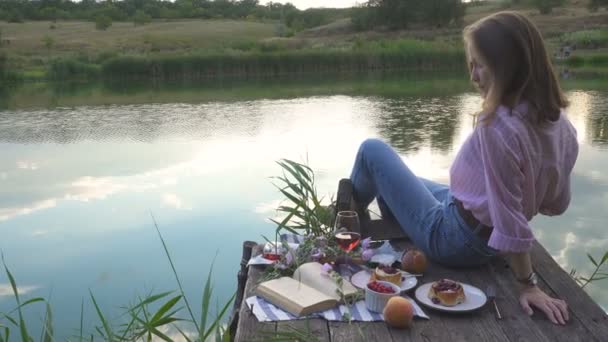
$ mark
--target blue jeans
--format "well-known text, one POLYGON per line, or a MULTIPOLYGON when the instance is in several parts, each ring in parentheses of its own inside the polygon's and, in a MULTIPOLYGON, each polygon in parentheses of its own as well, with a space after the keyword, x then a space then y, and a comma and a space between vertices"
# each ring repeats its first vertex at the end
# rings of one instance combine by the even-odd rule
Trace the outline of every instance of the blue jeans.
POLYGON ((489 246, 469 228, 460 215, 448 187, 416 176, 405 164, 395 150, 385 143, 376 139, 368 139, 362 143, 358 152, 351 176, 355 199, 359 205, 366 208, 376 197, 383 217, 393 216, 415 245, 434 261, 449 266, 474 266, 486 263, 493 257, 497 255, 497 251, 489 246))

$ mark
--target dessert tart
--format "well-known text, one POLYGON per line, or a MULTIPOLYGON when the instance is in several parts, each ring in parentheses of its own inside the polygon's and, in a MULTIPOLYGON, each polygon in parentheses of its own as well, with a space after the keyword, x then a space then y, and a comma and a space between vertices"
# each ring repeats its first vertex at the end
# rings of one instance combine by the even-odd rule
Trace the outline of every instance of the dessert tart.
POLYGON ((378 266, 374 271, 371 276, 370 281, 380 280, 381 281, 387 281, 392 283, 400 287, 402 282, 402 276, 400 271, 396 268, 389 266, 378 266))
POLYGON ((433 282, 429 290, 428 296, 434 304, 437 304, 445 306, 454 306, 461 303, 465 301, 465 296, 463 288, 461 284, 455 281, 448 279, 442 279, 438 281, 433 282))

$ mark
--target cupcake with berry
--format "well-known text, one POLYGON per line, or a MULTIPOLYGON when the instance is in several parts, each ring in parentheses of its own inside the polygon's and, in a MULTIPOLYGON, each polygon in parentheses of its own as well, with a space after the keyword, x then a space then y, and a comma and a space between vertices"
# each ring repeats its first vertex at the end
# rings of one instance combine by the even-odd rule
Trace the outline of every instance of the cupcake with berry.
POLYGON ((389 282, 397 286, 400 286, 402 282, 402 276, 400 270, 394 267, 386 265, 380 265, 371 273, 370 281, 376 281, 376 280, 389 282))

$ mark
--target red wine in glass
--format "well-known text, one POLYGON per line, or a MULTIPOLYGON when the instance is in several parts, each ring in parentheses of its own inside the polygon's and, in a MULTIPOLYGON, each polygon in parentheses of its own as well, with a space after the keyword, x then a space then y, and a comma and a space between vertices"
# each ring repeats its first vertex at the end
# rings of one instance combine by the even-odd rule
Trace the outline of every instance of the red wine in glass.
POLYGON ((268 260, 275 261, 280 259, 280 254, 268 253, 263 253, 263 258, 267 259, 268 260))
POLYGON ((344 251, 349 252, 355 248, 359 244, 361 237, 360 233, 343 231, 335 234, 335 237, 339 245, 344 251))
POLYGON ((284 248, 281 244, 280 242, 267 242, 264 246, 262 253, 263 258, 273 261, 279 260, 281 258, 281 254, 284 252, 284 248))
POLYGON ((339 245, 344 251, 349 252, 355 248, 359 243, 361 236, 357 231, 360 231, 360 224, 358 214, 354 211, 339 211, 337 214, 334 226, 335 237, 339 245))

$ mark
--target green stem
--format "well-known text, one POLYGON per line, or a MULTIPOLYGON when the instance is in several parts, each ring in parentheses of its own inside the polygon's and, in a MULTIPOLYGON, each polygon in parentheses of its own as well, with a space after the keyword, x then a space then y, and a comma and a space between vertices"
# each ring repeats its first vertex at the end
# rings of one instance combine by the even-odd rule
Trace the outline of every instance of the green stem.
POLYGON ((592 274, 581 287, 582 288, 583 288, 591 282, 592 282, 594 277, 597 273, 603 264, 600 263, 600 264, 596 266, 596 268, 592 274))

